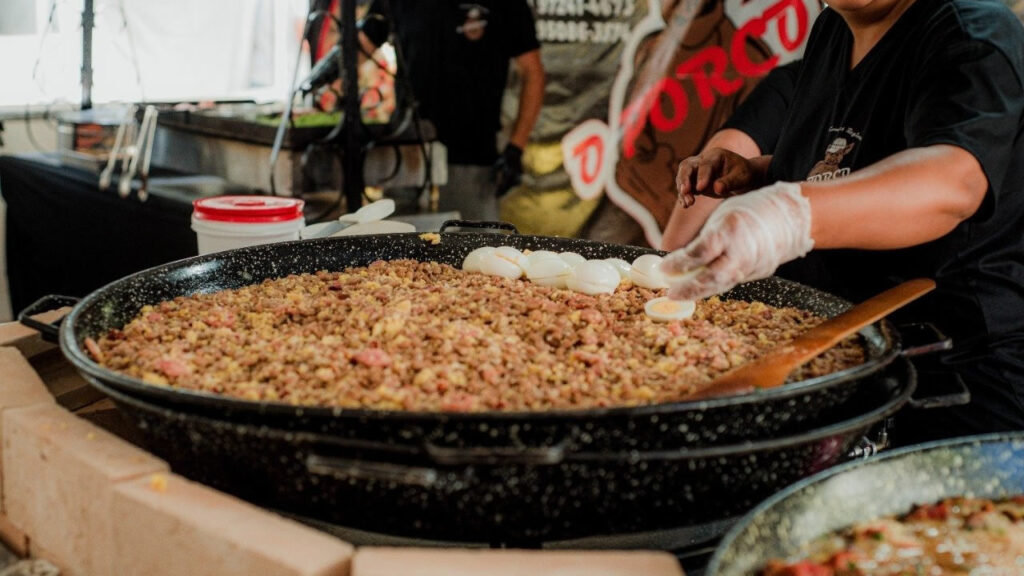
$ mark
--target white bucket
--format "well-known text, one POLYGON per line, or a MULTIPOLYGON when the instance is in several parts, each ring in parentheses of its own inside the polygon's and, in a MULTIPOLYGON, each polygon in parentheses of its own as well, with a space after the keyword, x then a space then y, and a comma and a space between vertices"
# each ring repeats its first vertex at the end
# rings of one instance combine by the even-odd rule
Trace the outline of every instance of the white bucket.
POLYGON ((223 196, 193 201, 192 228, 197 233, 198 251, 200 255, 249 246, 299 239, 299 232, 305 225, 302 209, 305 202, 299 199, 259 196, 223 196))

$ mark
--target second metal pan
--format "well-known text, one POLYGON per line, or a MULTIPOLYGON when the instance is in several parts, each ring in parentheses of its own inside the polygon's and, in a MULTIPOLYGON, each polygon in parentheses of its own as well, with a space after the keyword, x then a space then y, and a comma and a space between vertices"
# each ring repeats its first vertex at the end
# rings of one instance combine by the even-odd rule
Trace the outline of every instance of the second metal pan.
POLYGON ((176 472, 272 508, 346 527, 399 536, 491 544, 529 546, 548 541, 596 535, 621 534, 704 524, 742 514, 782 487, 845 460, 851 449, 876 425, 907 403, 916 382, 912 365, 903 358, 887 367, 877 390, 861 390, 838 413, 835 420, 795 434, 715 446, 648 451, 577 449, 567 446, 528 450, 493 447, 454 448, 430 445, 419 448, 292 431, 209 418, 154 405, 93 382, 110 395, 128 419, 136 425, 152 451, 169 462, 176 472))
POLYGON ((1024 493, 1024 432, 961 438, 912 446, 869 459, 836 467, 798 483, 774 495, 744 517, 725 537, 711 560, 706 572, 707 576, 755 576, 768 560, 775 558, 783 559, 798 553, 803 545, 817 538, 850 525, 880 517, 908 512, 914 505, 930 503, 947 497, 968 495, 984 498, 995 498, 1024 493))

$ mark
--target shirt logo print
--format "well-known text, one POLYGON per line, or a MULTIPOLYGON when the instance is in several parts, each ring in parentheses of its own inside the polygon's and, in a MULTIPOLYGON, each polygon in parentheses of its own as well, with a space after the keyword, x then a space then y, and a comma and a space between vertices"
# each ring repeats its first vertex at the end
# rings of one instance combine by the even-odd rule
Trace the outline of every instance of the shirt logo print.
POLYGON ((456 32, 463 35, 469 40, 474 42, 480 40, 483 36, 488 22, 486 18, 490 10, 477 4, 461 4, 460 8, 466 15, 466 19, 464 23, 456 28, 456 32))
POLYGON ((808 175, 807 181, 819 181, 830 180, 843 177, 849 174, 851 170, 849 167, 840 168, 839 166, 845 156, 851 152, 855 146, 857 142, 849 142, 843 137, 837 137, 830 143, 826 149, 824 159, 815 164, 808 175))

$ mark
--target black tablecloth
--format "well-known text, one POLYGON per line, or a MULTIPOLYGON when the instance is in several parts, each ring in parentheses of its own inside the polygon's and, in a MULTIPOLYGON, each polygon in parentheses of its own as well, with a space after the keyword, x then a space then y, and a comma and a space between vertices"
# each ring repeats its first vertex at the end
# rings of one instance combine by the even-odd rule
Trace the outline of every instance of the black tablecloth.
POLYGON ((138 181, 134 182, 132 195, 122 199, 117 192, 117 177, 106 191, 98 190, 98 172, 62 165, 56 155, 36 154, 0 157, 0 194, 6 202, 6 259, 12 306, 15 314, 45 294, 59 294, 81 297, 110 282, 146 268, 197 254, 197 240, 190 226, 193 199, 207 196, 250 193, 246 189, 209 176, 170 175, 156 170, 151 173, 148 199, 142 203, 137 196, 138 181))

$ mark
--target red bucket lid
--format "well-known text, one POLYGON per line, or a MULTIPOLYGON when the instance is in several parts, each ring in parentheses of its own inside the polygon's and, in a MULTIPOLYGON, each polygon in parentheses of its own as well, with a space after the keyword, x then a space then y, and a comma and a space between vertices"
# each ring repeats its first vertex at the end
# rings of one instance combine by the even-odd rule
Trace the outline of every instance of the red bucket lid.
POLYGON ((259 223, 288 221, 298 219, 303 216, 304 201, 299 199, 270 196, 223 196, 200 199, 193 201, 194 214, 197 219, 226 222, 238 222, 259 223))

